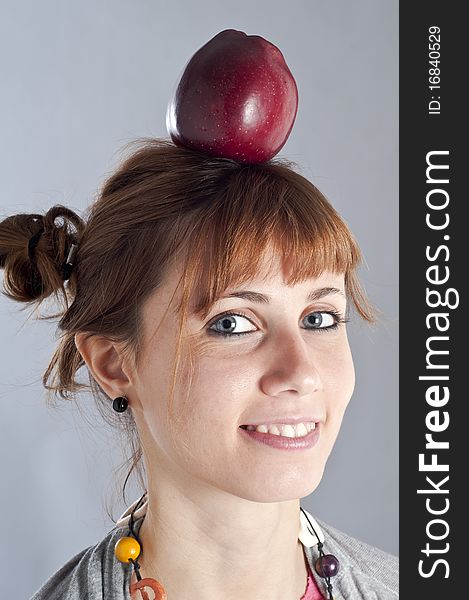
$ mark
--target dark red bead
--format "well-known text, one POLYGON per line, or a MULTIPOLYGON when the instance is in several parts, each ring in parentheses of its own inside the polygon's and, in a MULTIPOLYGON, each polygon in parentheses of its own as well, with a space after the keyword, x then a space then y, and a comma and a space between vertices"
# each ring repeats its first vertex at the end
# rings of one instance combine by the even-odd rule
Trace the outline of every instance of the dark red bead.
POLYGON ((319 576, 324 578, 327 577, 332 577, 336 575, 339 571, 339 561, 334 555, 328 554, 318 558, 315 563, 315 569, 319 576))

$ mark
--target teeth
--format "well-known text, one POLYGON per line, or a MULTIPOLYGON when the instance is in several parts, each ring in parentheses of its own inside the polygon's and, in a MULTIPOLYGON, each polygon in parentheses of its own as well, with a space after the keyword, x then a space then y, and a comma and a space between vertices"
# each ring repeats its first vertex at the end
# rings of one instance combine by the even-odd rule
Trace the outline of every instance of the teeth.
POLYGON ((267 433, 280 436, 293 438, 294 437, 303 437, 315 429, 315 422, 309 422, 305 423, 299 423, 295 425, 291 424, 261 424, 257 426, 247 424, 246 429, 251 431, 255 430, 262 433, 267 433))

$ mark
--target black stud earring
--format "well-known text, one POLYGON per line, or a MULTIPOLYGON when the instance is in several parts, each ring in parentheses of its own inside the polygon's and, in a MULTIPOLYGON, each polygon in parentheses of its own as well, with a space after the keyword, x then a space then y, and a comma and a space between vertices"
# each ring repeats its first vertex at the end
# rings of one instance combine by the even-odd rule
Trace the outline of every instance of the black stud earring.
POLYGON ((128 404, 128 400, 124 397, 118 397, 114 399, 113 404, 113 408, 115 411, 120 413, 125 411, 127 408, 128 404))

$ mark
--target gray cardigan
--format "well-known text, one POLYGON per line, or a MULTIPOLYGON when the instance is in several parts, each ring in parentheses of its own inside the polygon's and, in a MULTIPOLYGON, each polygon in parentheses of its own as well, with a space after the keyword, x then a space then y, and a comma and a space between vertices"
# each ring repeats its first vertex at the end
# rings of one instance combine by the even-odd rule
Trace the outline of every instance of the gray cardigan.
MULTIPOLYGON (((119 562, 114 555, 114 547, 117 540, 128 532, 115 526, 100 542, 81 551, 73 557, 48 579, 30 600, 130 600, 129 588, 132 571, 132 567, 119 562)), ((398 559, 392 555, 357 540, 316 519, 325 537, 324 552, 333 554, 338 558, 340 565, 339 574, 330 579, 333 586, 334 600, 395 600, 398 596, 398 559)), ((316 546, 309 547, 304 545, 304 551, 316 581, 325 598, 327 597, 324 581, 315 573, 314 564, 319 555, 316 546)), ((144 516, 135 521, 134 530, 138 532, 144 516)))

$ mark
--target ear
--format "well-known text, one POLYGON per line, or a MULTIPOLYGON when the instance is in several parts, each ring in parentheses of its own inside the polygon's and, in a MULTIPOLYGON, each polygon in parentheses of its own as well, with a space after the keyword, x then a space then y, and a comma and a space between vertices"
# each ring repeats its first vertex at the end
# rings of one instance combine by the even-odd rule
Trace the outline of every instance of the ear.
POLYGON ((82 357, 97 383, 98 383, 106 394, 112 399, 125 394, 126 389, 130 388, 132 384, 130 377, 130 373, 126 368, 124 359, 117 345, 104 337, 95 335, 88 337, 89 333, 79 332, 74 335, 75 344, 82 357))

